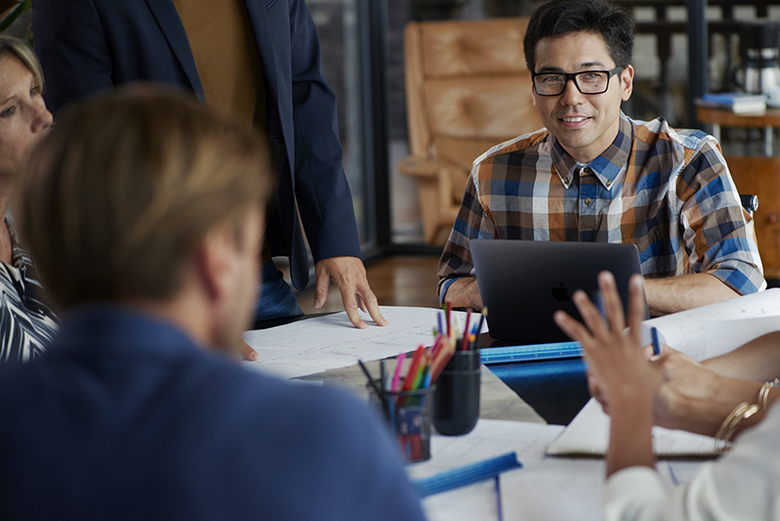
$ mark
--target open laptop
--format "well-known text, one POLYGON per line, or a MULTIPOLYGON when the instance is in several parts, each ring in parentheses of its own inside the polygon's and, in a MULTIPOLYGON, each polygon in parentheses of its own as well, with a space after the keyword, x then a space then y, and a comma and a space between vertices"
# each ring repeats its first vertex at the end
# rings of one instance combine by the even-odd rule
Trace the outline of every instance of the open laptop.
POLYGON ((574 290, 581 289, 594 298, 598 289, 597 274, 606 269, 614 274, 620 295, 625 307, 628 301, 628 280, 632 274, 641 273, 638 251, 634 244, 472 239, 470 245, 483 304, 488 308, 487 319, 490 337, 502 341, 491 345, 522 344, 540 344, 558 342, 567 342, 571 340, 554 322, 553 315, 556 310, 564 310, 576 318, 581 318, 571 298, 574 290))

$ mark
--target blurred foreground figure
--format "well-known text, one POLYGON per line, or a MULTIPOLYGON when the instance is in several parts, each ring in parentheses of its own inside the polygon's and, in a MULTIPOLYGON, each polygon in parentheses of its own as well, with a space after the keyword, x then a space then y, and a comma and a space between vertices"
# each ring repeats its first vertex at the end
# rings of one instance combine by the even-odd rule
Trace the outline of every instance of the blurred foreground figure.
POLYGON ((62 330, 48 351, 32 364, 0 367, 0 510, 4 519, 159 520, 269 519, 310 520, 423 519, 421 509, 391 441, 364 406, 336 390, 287 383, 246 370, 237 363, 236 342, 253 314, 265 203, 271 192, 271 172, 257 170, 267 159, 262 137, 240 122, 210 113, 193 99, 147 86, 136 86, 72 107, 24 165, 15 208, 21 230, 39 264, 40 273, 63 316, 62 330))
MULTIPOLYGON (((641 323, 645 316, 642 280, 637 274, 630 281, 629 314, 625 317, 612 273, 602 272, 598 278, 607 321, 583 291, 576 292, 573 298, 585 323, 579 322, 561 310, 555 314, 556 323, 573 339, 582 343, 591 392, 602 404, 611 417, 605 495, 606 521, 690 521, 777 520, 780 512, 780 445, 777 434, 780 424, 780 408, 775 404, 780 396, 774 380, 764 383, 719 375, 691 361, 685 370, 687 383, 671 374, 668 355, 657 356, 648 361, 640 346, 641 323), (716 437, 716 448, 730 451, 717 461, 704 463, 687 483, 668 489, 655 468, 651 430, 653 423, 672 428, 680 428, 716 437), (708 382, 720 384, 714 388, 708 382)), ((754 352, 770 339, 763 338, 761 342, 748 344, 737 351, 754 352)), ((753 358, 744 352, 731 360, 753 358)), ((765 365, 777 366, 776 360, 768 359, 765 365)), ((672 366, 682 367, 678 360, 672 366)))

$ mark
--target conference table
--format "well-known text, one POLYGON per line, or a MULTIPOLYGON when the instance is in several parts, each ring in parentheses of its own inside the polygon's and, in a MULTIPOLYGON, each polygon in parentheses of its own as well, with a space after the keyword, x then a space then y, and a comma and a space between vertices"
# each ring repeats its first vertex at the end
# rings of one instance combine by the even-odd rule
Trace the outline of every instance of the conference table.
MULTIPOLYGON (((535 415, 547 423, 567 425, 590 397, 585 376, 585 365, 581 357, 569 357, 564 359, 489 364, 491 375, 483 379, 483 386, 486 381, 495 382, 497 376, 502 383, 500 395, 508 402, 519 398, 525 410, 533 410, 535 415)), ((315 379, 321 378, 328 382, 342 384, 357 390, 365 390, 365 379, 355 366, 350 370, 336 370, 332 373, 320 373, 303 379, 315 379)), ((303 320, 331 315, 331 312, 293 317, 287 317, 256 322, 253 327, 254 330, 273 328, 303 320)), ((524 420, 528 416, 516 417, 502 417, 498 415, 490 415, 486 418, 524 420)), ((488 345, 493 341, 486 332, 480 343, 488 345)), ((482 410, 484 413, 486 404, 482 403, 482 410)))
MULTIPOLYGON (((474 430, 467 435, 450 437, 433 434, 431 441, 431 460, 406 465, 412 481, 438 475, 443 472, 513 453, 523 467, 501 473, 498 477, 426 497, 422 501, 429 519, 436 521, 526 519, 565 520, 603 520, 602 496, 605 471, 604 458, 567 458, 546 456, 544 448, 564 430, 564 425, 554 424, 556 403, 561 410, 556 417, 566 424, 588 398, 582 361, 575 359, 516 364, 500 364, 481 367, 480 418, 474 430), (520 397, 524 394, 530 397, 529 402, 520 397)), ((338 367, 296 376, 295 380, 317 385, 337 385, 349 390, 361 400, 369 401, 366 377, 354 360, 338 367)), ((699 462, 671 462, 660 461, 657 469, 669 483, 686 481, 694 472, 699 462)), ((369 354, 364 360, 368 372, 379 375, 379 359, 386 359, 389 367, 394 367, 393 357, 383 356, 372 359, 369 354)), ((363 334, 343 324, 338 343, 346 345, 363 334)), ((424 318, 407 318, 407 327, 431 330, 424 318)), ((321 332, 312 330, 306 333, 325 343, 329 342, 321 332)), ((400 322, 383 308, 381 313, 394 324, 400 322)), ((366 339, 361 352, 377 341, 366 339)), ((367 334, 384 334, 382 330, 375 328, 367 334)), ((400 334, 398 329, 394 332, 387 330, 388 337, 400 334)), ((279 346, 281 336, 270 342, 279 346)))
MULTIPOLYGON (((484 364, 481 369, 481 387, 480 418, 474 430, 467 435, 450 437, 433 434, 431 442, 431 460, 407 465, 411 480, 426 478, 448 470, 484 461, 513 452, 523 467, 502 473, 499 477, 423 498, 423 504, 428 518, 433 521, 528 519, 595 521, 603 519, 602 495, 606 467, 603 458, 566 458, 545 456, 545 447, 557 437, 565 427, 548 423, 506 383, 484 364)), ((296 380, 340 386, 349 390, 362 400, 370 401, 365 376, 356 363, 351 366, 300 377, 296 380)), ((701 461, 659 461, 657 468, 668 484, 686 481, 692 477, 701 461)), ((368 371, 379 374, 379 361, 364 362, 368 371)))

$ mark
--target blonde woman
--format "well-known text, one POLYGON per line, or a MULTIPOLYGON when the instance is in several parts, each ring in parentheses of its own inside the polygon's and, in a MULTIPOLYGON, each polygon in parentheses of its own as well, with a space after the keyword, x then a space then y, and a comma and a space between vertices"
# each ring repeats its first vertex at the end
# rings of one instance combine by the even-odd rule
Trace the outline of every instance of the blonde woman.
POLYGON ((57 328, 57 318, 49 307, 40 300, 42 290, 33 264, 30 257, 20 244, 9 214, 9 206, 17 179, 17 173, 22 160, 32 145, 47 133, 52 123, 52 115, 47 109, 42 97, 43 77, 40 65, 33 51, 24 41, 0 34, 0 211, 4 219, 4 225, 0 226, 0 362, 26 362, 38 356, 48 344, 57 328))

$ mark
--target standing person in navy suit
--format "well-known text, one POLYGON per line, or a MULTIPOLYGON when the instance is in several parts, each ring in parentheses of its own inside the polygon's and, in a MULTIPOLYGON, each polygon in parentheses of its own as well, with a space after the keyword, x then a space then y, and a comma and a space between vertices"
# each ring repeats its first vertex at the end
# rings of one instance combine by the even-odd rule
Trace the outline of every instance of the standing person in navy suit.
POLYGON ((302 314, 294 296, 270 257, 280 255, 289 256, 292 284, 301 291, 308 283, 309 265, 301 222, 315 262, 316 280, 314 307, 323 306, 331 279, 339 287, 347 314, 355 327, 368 327, 358 314, 358 307, 369 312, 376 325, 386 325, 369 284, 362 261, 351 196, 342 165, 342 150, 338 136, 335 95, 323 75, 319 39, 304 0, 227 0, 219 2, 200 0, 37 0, 33 2, 34 42, 48 80, 47 102, 54 114, 70 102, 120 84, 141 80, 166 82, 194 92, 209 107, 240 115, 268 133, 277 184, 273 205, 269 210, 263 259, 263 290, 256 314, 256 320, 302 314))

